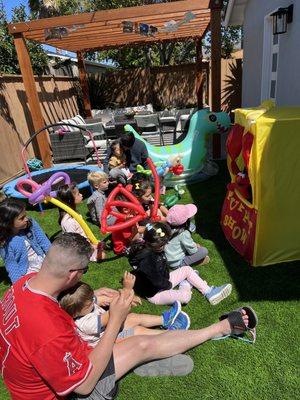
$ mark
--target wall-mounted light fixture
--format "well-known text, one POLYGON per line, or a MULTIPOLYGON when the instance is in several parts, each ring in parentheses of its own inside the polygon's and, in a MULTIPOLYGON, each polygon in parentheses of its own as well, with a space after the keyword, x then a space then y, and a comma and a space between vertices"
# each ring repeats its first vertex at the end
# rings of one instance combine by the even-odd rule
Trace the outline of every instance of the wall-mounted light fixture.
POLYGON ((293 5, 292 3, 289 7, 281 8, 279 8, 273 13, 271 15, 273 19, 273 35, 286 33, 287 31, 287 24, 292 22, 293 20, 293 5))

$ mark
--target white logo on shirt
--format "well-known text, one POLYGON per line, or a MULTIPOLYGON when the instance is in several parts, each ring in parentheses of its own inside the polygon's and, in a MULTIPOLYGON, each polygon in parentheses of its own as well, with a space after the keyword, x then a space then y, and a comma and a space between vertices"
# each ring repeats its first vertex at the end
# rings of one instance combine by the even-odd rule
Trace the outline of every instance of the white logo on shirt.
POLYGON ((82 364, 77 361, 73 358, 71 353, 67 352, 66 352, 64 357, 63 360, 67 365, 68 373, 69 376, 73 375, 82 368, 82 364))
POLYGON ((17 308, 15 302, 14 291, 13 287, 9 290, 8 290, 6 294, 1 303, 1 305, 3 312, 3 319, 2 321, 3 329, 5 325, 6 327, 4 333, 6 335, 7 335, 14 329, 20 327, 19 318, 17 315, 17 308))
POLYGON ((2 363, 1 374, 3 377, 5 365, 5 362, 9 354, 10 349, 11 345, 10 344, 3 334, 1 330, 0 331, 0 367, 2 363))

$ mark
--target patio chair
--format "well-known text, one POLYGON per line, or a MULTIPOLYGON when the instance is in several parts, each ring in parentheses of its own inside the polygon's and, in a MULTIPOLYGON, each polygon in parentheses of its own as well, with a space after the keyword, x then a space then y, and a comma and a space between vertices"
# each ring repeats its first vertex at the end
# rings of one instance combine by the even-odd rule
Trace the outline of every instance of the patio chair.
POLYGON ((53 161, 54 163, 66 161, 77 160, 83 160, 86 164, 87 157, 89 153, 89 150, 85 148, 86 140, 82 134, 79 130, 74 132, 67 132, 64 134, 60 134, 57 129, 56 131, 50 131, 49 135, 51 146, 53 161))
POLYGON ((181 109, 177 111, 176 118, 176 132, 183 133, 187 127, 187 123, 194 109, 192 108, 189 108, 185 109, 181 109))
POLYGON ((164 110, 159 113, 159 117, 160 127, 162 134, 164 143, 167 144, 174 144, 176 140, 176 110, 164 110))
POLYGON ((135 120, 138 128, 140 128, 141 135, 144 136, 145 140, 146 140, 154 144, 155 138, 159 137, 159 143, 160 145, 164 145, 163 137, 160 129, 160 125, 159 121, 158 114, 151 114, 147 115, 135 115, 135 120), (148 140, 152 138, 153 140, 148 140))
POLYGON ((80 115, 74 116, 76 117, 61 121, 62 125, 55 128, 54 133, 56 133, 60 136, 59 140, 54 136, 50 134, 52 149, 54 159, 58 157, 62 160, 74 159, 74 154, 79 158, 84 159, 86 161, 88 156, 95 157, 95 152, 94 143, 99 156, 103 159, 109 143, 101 121, 94 119, 84 120, 80 115), (72 127, 66 125, 65 128, 66 133, 63 136, 59 134, 59 130, 64 127, 63 123, 67 123, 78 126, 78 128, 72 127), (80 128, 84 128, 88 130, 92 133, 93 141, 88 133, 80 128), (61 153, 66 152, 65 156, 61 153), (62 145, 64 141, 64 145, 62 145))

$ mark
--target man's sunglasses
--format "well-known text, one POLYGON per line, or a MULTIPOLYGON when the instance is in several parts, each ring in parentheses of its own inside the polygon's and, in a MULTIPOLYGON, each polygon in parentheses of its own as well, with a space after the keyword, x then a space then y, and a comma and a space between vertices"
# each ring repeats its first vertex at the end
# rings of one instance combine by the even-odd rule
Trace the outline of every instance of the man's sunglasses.
POLYGON ((87 265, 87 267, 79 269, 70 269, 69 272, 73 272, 78 271, 83 273, 84 274, 87 272, 89 267, 87 265))

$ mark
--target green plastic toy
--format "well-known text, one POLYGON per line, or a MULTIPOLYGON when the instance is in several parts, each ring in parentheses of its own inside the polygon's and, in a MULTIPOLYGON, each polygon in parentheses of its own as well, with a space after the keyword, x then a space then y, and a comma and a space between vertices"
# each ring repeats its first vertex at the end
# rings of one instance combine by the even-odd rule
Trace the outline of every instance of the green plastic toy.
POLYGON ((175 205, 181 198, 181 197, 185 192, 180 185, 175 185, 174 189, 175 191, 175 193, 166 197, 164 203, 164 204, 168 209, 175 205))
POLYGON ((206 179, 213 174, 209 175, 205 174, 204 168, 207 160, 207 139, 209 135, 219 132, 220 134, 227 132, 230 127, 230 117, 224 112, 213 113, 208 110, 198 110, 191 117, 188 133, 183 141, 175 145, 159 146, 155 146, 144 140, 142 136, 137 133, 131 125, 125 125, 125 130, 133 132, 136 138, 137 138, 145 143, 150 157, 154 164, 163 163, 173 158, 180 156, 181 163, 184 167, 184 171, 181 175, 167 174, 164 180, 165 185, 173 187, 177 184, 181 184, 195 182, 206 179))

